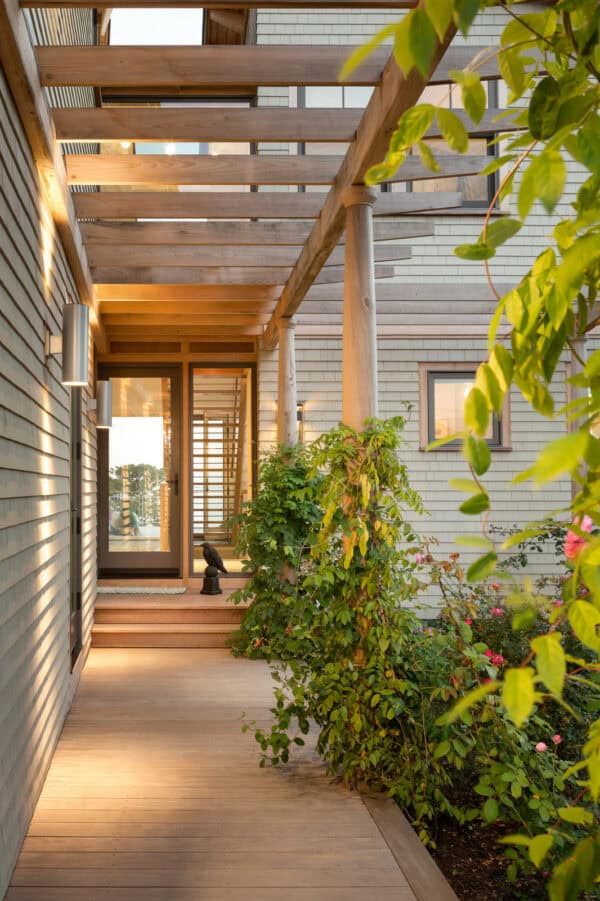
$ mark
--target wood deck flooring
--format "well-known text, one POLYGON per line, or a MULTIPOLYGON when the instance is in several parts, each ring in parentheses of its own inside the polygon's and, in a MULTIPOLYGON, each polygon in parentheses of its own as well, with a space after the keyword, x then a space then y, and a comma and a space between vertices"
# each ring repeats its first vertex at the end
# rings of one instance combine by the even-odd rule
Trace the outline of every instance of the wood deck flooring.
POLYGON ((307 901, 416 901, 405 876, 360 797, 331 782, 310 746, 303 750, 294 763, 280 769, 259 769, 257 746, 251 734, 241 734, 241 711, 267 725, 271 700, 271 677, 263 663, 234 658, 222 649, 97 649, 92 650, 12 879, 6 901, 307 901))

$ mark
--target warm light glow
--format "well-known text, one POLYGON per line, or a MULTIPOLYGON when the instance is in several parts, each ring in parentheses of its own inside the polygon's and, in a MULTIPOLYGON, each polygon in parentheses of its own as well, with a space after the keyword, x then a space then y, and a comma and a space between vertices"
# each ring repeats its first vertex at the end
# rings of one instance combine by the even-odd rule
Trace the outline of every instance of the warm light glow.
POLYGON ((121 140, 120 145, 123 150, 128 150, 131 146, 132 142, 130 141, 122 141, 121 140))
POLYGON ((176 152, 176 147, 175 143, 171 142, 169 142, 168 144, 167 142, 165 149, 165 153, 168 155, 174 155, 176 152))
POLYGON ((46 206, 41 204, 40 213, 40 244, 42 271, 42 277, 46 298, 50 298, 51 288, 51 282, 53 266, 55 232, 55 228, 53 220, 46 206))

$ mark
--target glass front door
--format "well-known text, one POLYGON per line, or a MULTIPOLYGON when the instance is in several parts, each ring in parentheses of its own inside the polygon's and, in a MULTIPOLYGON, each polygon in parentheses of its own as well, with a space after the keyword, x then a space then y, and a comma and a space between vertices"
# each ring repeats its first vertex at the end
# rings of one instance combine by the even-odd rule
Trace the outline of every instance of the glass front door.
POLYGON ((111 378, 113 427, 100 436, 99 455, 99 524, 100 532, 99 551, 100 575, 178 575, 180 566, 179 413, 180 378, 178 369, 171 367, 143 368, 108 366, 102 369, 101 378, 111 378))

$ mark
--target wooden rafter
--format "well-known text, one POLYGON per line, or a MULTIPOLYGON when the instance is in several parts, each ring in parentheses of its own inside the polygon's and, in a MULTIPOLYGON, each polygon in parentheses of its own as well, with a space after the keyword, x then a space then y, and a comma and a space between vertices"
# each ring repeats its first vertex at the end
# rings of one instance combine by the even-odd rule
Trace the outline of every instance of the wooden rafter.
MULTIPOLYGON (((101 222, 97 223, 82 223, 80 228, 88 249, 103 245, 115 245, 121 247, 132 245, 181 246, 253 246, 262 247, 266 245, 295 246, 299 249, 310 233, 310 224, 301 222, 196 222, 192 223, 172 222, 101 222)), ((374 240, 381 241, 430 236, 434 233, 432 223, 415 220, 408 221, 376 221, 374 228, 374 240)))
POLYGON ((156 285, 148 283, 128 284, 104 284, 98 283, 95 287, 96 298, 100 301, 121 300, 132 301, 136 300, 165 301, 169 299, 218 302, 243 301, 260 303, 264 301, 272 301, 278 299, 279 293, 278 288, 267 285, 246 285, 242 286, 224 285, 203 286, 199 285, 156 285))
MULTIPOLYGON (((184 47, 178 46, 59 46, 39 47, 36 51, 43 86, 76 85, 101 87, 147 89, 170 88, 179 93, 182 88, 193 89, 269 86, 312 85, 334 85, 339 83, 339 73, 353 48, 328 46, 221 45, 184 47)), ((495 49, 456 46, 449 49, 429 79, 430 84, 448 83, 450 70, 463 69, 480 51, 486 60, 477 68, 483 80, 499 78, 495 49)), ((351 85, 378 85, 389 56, 389 48, 379 48, 351 74, 347 83, 351 85)))
MULTIPOLYGON (((350 0, 346 2, 338 0, 281 0, 261 0, 260 8, 293 9, 333 9, 338 8, 347 9, 406 9, 415 6, 415 0, 350 0)), ((59 8, 142 8, 165 7, 165 0, 93 0, 21 0, 21 6, 26 7, 59 8)), ((213 0, 177 0, 173 5, 182 8, 202 8, 211 10, 250 9, 256 8, 256 0, 234 0, 213 0)))
MULTIPOLYGON (((273 192, 135 192, 108 191, 74 194, 73 199, 77 216, 81 219, 256 219, 318 219, 325 195, 319 193, 273 192)), ((380 193, 375 206, 375 216, 397 216, 422 215, 429 212, 459 208, 462 202, 462 195, 456 192, 430 193, 380 193)))
MULTIPOLYGON (((319 217, 287 282, 264 336, 265 348, 273 348, 277 342, 278 318, 291 316, 295 313, 331 251, 338 242, 346 221, 342 195, 349 186, 362 183, 367 169, 385 156, 391 136, 401 115, 417 102, 429 80, 414 68, 406 77, 391 57, 385 68, 380 84, 374 91, 362 117, 356 138, 350 146, 336 177, 335 184, 328 194, 319 217)), ((448 48, 455 34, 455 26, 451 24, 442 42, 437 41, 430 68, 431 72, 439 69, 442 58, 447 63, 450 52, 448 48)))
MULTIPOLYGON (((172 185, 332 185, 344 157, 321 155, 276 156, 268 155, 180 155, 176 156, 154 155, 82 155, 66 155, 65 160, 68 183, 74 185, 172 185)), ((396 182, 473 175, 481 171, 489 161, 486 156, 477 155, 445 154, 439 156, 440 171, 434 172, 417 157, 410 157, 389 181, 396 182)))
POLYGON ((60 149, 54 138, 54 130, 48 104, 40 85, 35 58, 24 19, 17 0, 4 0, 0 4, 0 61, 19 112, 35 162, 40 188, 59 235, 73 276, 79 299, 90 307, 90 318, 93 334, 99 347, 104 347, 105 337, 99 318, 89 268, 70 193, 60 149))
MULTIPOLYGON (((88 256, 91 266, 96 268, 109 266, 139 268, 148 266, 188 268, 193 267, 207 267, 290 268, 295 264, 301 247, 270 245, 259 247, 214 246, 208 245, 199 247, 186 245, 130 245, 126 246, 112 245, 93 245, 88 247, 88 256)), ((374 247, 374 258, 377 263, 411 259, 411 248, 404 245, 385 244, 374 247)), ((327 263, 331 265, 344 265, 344 247, 333 249, 327 263)))
MULTIPOLYGON (((186 142, 205 141, 242 142, 250 141, 303 142, 349 142, 353 140, 362 114, 360 109, 252 108, 248 109, 214 108, 115 107, 102 108, 58 109, 53 112, 57 139, 62 142, 102 142, 125 141, 147 142, 162 141, 186 142)), ((473 137, 509 131, 513 126, 513 115, 506 117, 504 109, 489 109, 476 126, 461 109, 454 112, 473 137)), ((439 137, 439 129, 435 125, 428 133, 428 137, 439 137)))
MULTIPOLYGON (((108 266, 91 268, 95 282, 105 284, 120 284, 211 285, 283 285, 289 276, 291 270, 283 268, 231 267, 183 268, 157 266, 142 268, 108 266)), ((343 282, 343 266, 329 266, 323 268, 315 280, 317 284, 337 284, 343 282)), ((375 267, 376 278, 390 278, 395 275, 394 266, 380 265, 375 267)))

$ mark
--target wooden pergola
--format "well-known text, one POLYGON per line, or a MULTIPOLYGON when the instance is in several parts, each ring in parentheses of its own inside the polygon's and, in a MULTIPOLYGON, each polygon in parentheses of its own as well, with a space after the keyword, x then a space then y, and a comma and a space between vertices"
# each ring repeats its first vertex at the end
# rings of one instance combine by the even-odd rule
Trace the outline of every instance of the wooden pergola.
MULTIPOLYGON (((156 106, 162 99, 246 99, 253 104, 259 87, 334 85, 352 47, 267 45, 232 43, 185 47, 57 46, 32 48, 20 7, 164 7, 164 0, 21 0, 0 0, 0 58, 27 131, 48 203, 75 278, 81 301, 89 305, 99 348, 132 336, 151 339, 183 334, 216 343, 261 339, 266 350, 280 342, 280 438, 295 439, 293 319, 296 313, 307 329, 333 329, 342 311, 341 286, 344 282, 344 420, 356 425, 377 412, 375 281, 395 275, 395 266, 412 255, 406 240, 433 234, 433 216, 441 212, 462 214, 460 193, 383 192, 363 187, 364 172, 385 155, 390 135, 402 113, 416 103, 427 84, 447 84, 450 70, 463 68, 477 55, 484 60, 477 68, 483 79, 498 79, 494 52, 452 45, 454 26, 437 46, 428 78, 415 71, 404 78, 386 46, 373 53, 351 76, 347 84, 374 87, 365 111, 349 109, 170 107, 156 106), (339 142, 343 152, 334 155, 137 155, 103 151, 110 142, 208 142, 339 142), (103 105, 93 109, 49 109, 44 87, 93 86, 103 105), (63 154, 61 143, 97 142, 99 154, 63 154), (297 185, 328 188, 323 192, 298 192, 297 185)), ((415 306, 415 288, 383 282, 378 288, 380 328, 391 328, 402 316, 410 333, 411 315, 435 317, 441 293, 432 290, 415 306)), ((477 174, 489 160, 481 156, 443 155, 442 173, 431 173, 416 157, 405 162, 393 182, 477 174)), ((242 33, 248 10, 257 4, 177 0, 177 6, 209 9, 208 34, 242 33)), ((474 297, 451 291, 459 334, 482 333, 492 300, 480 290, 474 297)), ((403 9, 415 4, 382 0, 342 3, 335 0, 265 0, 260 7, 403 9)), ((510 129, 510 120, 494 121, 499 111, 490 109, 472 136, 510 129)))

